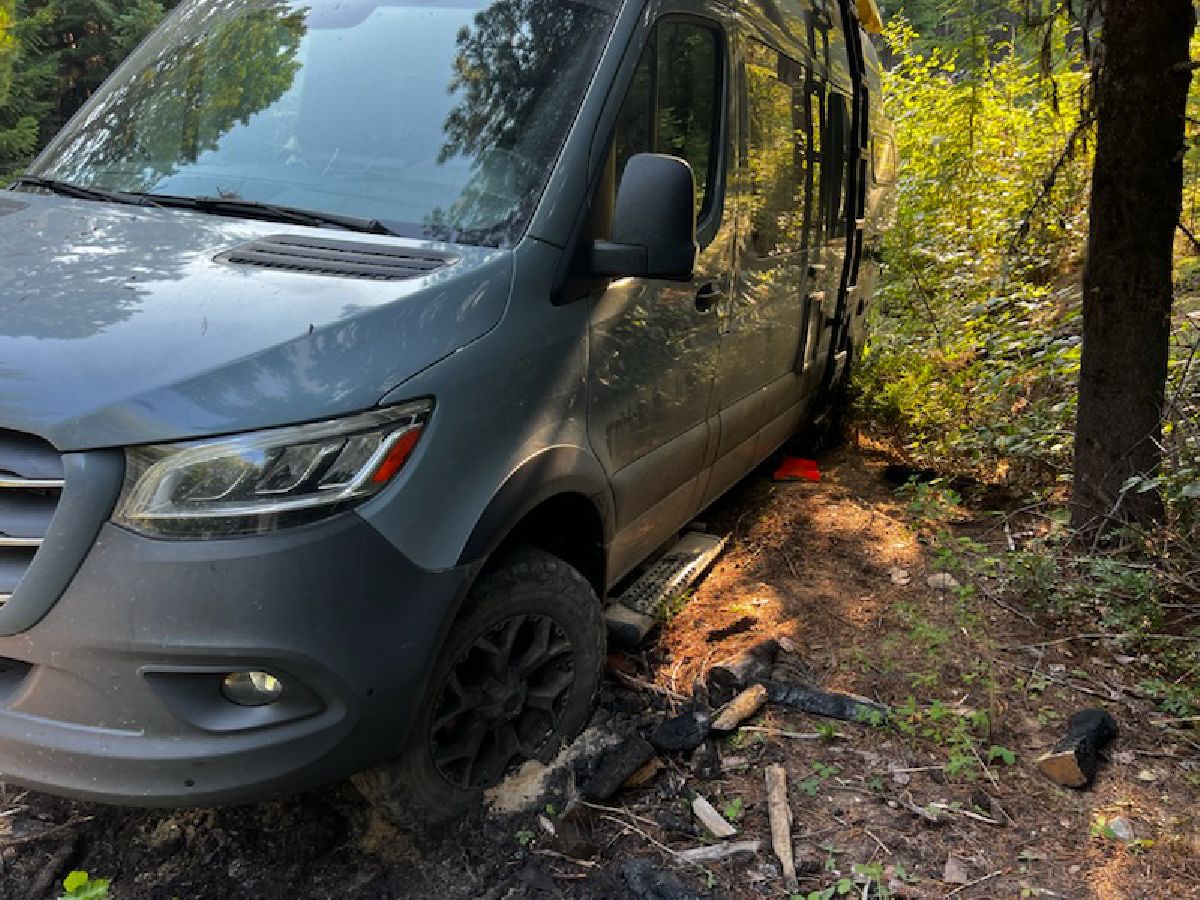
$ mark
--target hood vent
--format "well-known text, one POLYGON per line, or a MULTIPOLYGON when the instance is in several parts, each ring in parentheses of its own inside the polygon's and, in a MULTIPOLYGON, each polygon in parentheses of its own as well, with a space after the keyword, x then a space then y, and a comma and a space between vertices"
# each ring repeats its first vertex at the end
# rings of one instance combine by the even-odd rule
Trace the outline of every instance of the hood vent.
POLYGON ((457 258, 446 254, 382 244, 342 241, 291 235, 283 235, 264 238, 228 251, 216 257, 217 261, 300 273, 388 281, 416 278, 431 274, 456 262, 457 258))

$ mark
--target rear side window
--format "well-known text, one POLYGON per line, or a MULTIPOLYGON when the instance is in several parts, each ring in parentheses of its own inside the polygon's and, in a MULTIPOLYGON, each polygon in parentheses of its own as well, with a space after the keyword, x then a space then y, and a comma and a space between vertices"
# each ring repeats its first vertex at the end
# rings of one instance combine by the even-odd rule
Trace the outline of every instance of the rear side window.
POLYGON ((749 42, 745 70, 748 116, 747 141, 745 152, 749 181, 748 201, 751 224, 751 246, 758 257, 782 256, 799 251, 804 246, 805 198, 808 191, 808 154, 811 138, 809 131, 808 110, 803 91, 804 76, 799 64, 759 42, 749 42))
POLYGON ((897 168, 897 153, 894 141, 891 135, 885 132, 879 132, 873 139, 872 151, 874 178, 877 183, 887 185, 893 184, 896 180, 897 168))
POLYGON ((847 231, 848 171, 850 156, 849 147, 851 136, 850 120, 847 99, 832 89, 829 94, 828 107, 829 120, 826 134, 827 144, 826 164, 827 168, 826 219, 831 237, 844 237, 847 231))
POLYGON ((644 52, 620 112, 614 141, 618 178, 630 156, 640 152, 656 152, 678 156, 688 161, 694 172, 697 189, 698 218, 702 220, 713 205, 712 190, 717 161, 721 103, 723 48, 721 35, 716 29, 691 21, 666 20, 657 24, 653 37, 644 52))

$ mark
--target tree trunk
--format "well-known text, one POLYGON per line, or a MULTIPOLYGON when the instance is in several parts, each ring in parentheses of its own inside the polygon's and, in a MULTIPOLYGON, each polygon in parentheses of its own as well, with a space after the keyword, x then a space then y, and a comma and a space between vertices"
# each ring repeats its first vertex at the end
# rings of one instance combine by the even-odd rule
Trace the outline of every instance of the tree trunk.
POLYGON ((1181 209, 1186 102, 1191 76, 1189 45, 1196 19, 1191 0, 1105 0, 1103 5, 1102 56, 1095 83, 1098 132, 1091 205, 1088 257, 1083 276, 1083 344, 1076 437, 1072 525, 1085 531, 1103 530, 1121 522, 1149 526, 1163 518, 1162 499, 1157 491, 1121 493, 1122 486, 1133 476, 1155 477, 1161 462, 1161 436, 1173 291, 1172 278, 1173 243, 1181 209))

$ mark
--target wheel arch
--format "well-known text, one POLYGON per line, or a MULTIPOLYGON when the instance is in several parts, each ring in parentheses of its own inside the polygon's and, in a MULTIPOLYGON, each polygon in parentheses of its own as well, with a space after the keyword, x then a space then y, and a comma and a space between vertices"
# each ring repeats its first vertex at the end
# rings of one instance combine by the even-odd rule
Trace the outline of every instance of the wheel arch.
POLYGON ((615 508, 608 479, 596 458, 575 446, 557 446, 545 450, 529 458, 510 474, 483 511, 471 533, 458 560, 459 564, 479 564, 502 553, 506 548, 521 545, 535 546, 560 557, 580 571, 602 599, 606 588, 608 547, 615 527, 615 508))

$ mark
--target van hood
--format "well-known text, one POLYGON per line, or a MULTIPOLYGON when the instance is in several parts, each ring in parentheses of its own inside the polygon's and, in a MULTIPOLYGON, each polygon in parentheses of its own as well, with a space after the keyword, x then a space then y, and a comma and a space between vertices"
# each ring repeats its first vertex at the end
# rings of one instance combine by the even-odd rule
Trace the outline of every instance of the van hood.
POLYGON ((135 207, 26 193, 0 192, 0 427, 39 434, 63 451, 200 437, 335 416, 372 407, 398 384, 495 327, 503 312, 511 285, 512 252, 221 217, 188 211, 135 207), (376 248, 407 248, 445 254, 456 261, 430 274, 389 281, 284 271, 221 261, 216 258, 249 242, 275 236, 318 238, 376 248))

